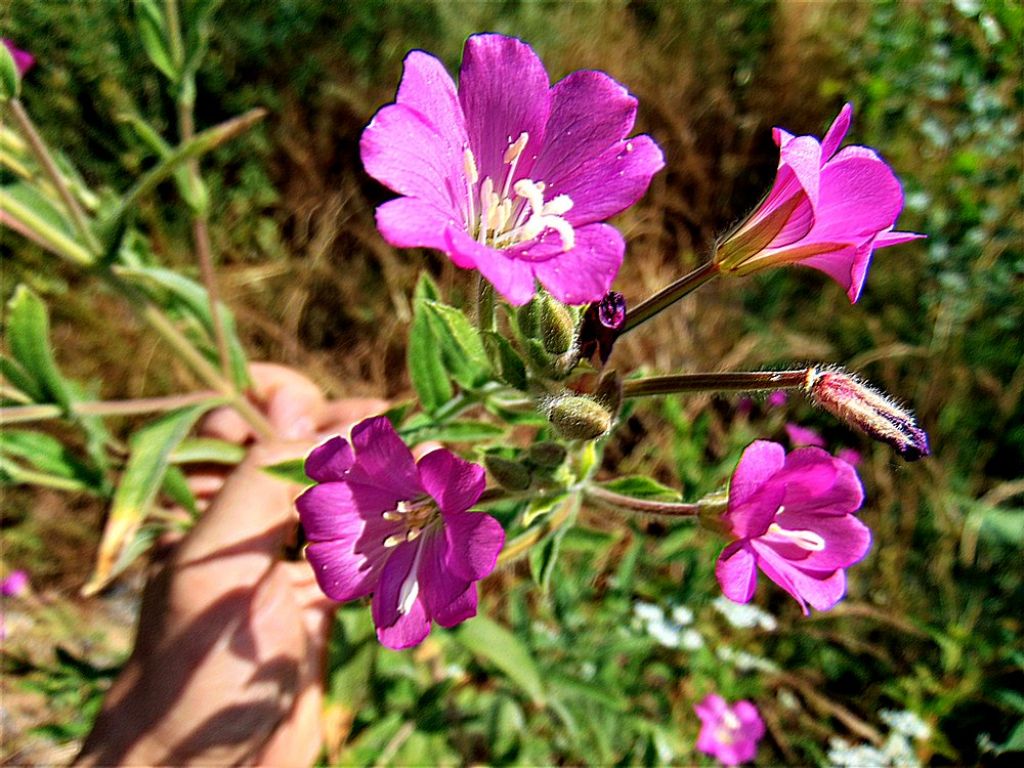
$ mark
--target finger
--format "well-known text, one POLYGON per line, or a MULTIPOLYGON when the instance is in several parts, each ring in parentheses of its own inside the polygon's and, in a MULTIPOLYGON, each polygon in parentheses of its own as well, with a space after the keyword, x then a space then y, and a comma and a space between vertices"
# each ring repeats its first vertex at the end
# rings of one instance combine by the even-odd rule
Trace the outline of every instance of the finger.
POLYGON ((270 363, 251 363, 250 368, 252 383, 249 394, 265 410, 271 423, 284 439, 296 439, 313 435, 321 418, 321 413, 325 405, 325 399, 319 387, 306 377, 287 367, 270 363))
POLYGON ((226 471, 217 472, 211 471, 195 471, 189 473, 186 477, 186 483, 193 496, 197 498, 208 498, 217 494, 222 488, 226 480, 227 475, 226 471))
POLYGON ((322 433, 336 434, 344 432, 352 425, 368 417, 384 413, 390 406, 389 401, 377 398, 349 398, 327 402, 321 412, 321 417, 317 426, 322 433))
POLYGON ((201 420, 198 430, 199 434, 208 437, 215 438, 237 444, 244 444, 255 437, 254 433, 250 425, 233 408, 222 406, 211 411, 201 420))
POLYGON ((275 562, 297 521, 293 501, 300 488, 265 472, 265 467, 292 459, 303 458, 310 448, 307 441, 253 446, 247 457, 229 477, 208 510, 182 543, 180 550, 181 564, 218 558, 218 567, 224 567, 224 579, 229 580, 238 571, 249 571, 248 581, 257 578, 275 562))

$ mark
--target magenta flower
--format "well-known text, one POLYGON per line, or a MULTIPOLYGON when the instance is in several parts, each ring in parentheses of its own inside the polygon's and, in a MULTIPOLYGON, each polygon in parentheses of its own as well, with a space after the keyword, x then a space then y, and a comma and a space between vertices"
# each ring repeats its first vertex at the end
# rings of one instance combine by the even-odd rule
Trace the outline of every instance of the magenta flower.
POLYGON ((722 520, 736 540, 726 546, 716 565, 716 575, 725 595, 737 603, 749 603, 755 592, 757 567, 799 602, 805 614, 809 614, 808 604, 818 610, 830 609, 846 594, 845 568, 861 560, 870 548, 871 533, 853 514, 864 501, 861 483, 853 466, 816 447, 799 448, 787 455, 781 444, 757 440, 745 450, 730 482, 728 508, 722 520))
POLYGON ((836 457, 856 468, 862 461, 862 456, 858 451, 852 448, 843 448, 836 452, 836 457))
POLYGON ((8 597, 17 597, 23 595, 28 591, 30 584, 29 576, 27 572, 21 569, 10 572, 0 583, 0 595, 8 597))
POLYGON ((306 461, 306 473, 318 483, 303 493, 296 502, 307 539, 306 555, 325 594, 338 601, 347 601, 373 594, 372 613, 380 642, 393 650, 416 646, 428 635, 432 621, 449 628, 477 614, 477 581, 492 573, 504 541, 504 530, 492 516, 466 512, 479 498, 485 486, 484 469, 441 448, 425 455, 417 463, 386 417, 376 417, 362 421, 351 430, 351 443, 337 436, 313 450, 306 461))
POLYGON ((545 69, 534 51, 519 39, 483 33, 467 39, 457 88, 439 60, 422 51, 409 52, 395 102, 380 109, 361 137, 361 155, 368 173, 401 196, 377 208, 377 224, 386 241, 398 247, 426 247, 441 250, 459 267, 477 269, 511 304, 524 305, 534 294, 537 279, 560 301, 575 304, 599 301, 607 292, 623 261, 624 238, 613 228, 601 222, 638 201, 664 163, 661 151, 647 135, 626 139, 634 124, 637 102, 620 84, 601 72, 578 70, 551 87, 545 69))
POLYGON ((788 392, 784 390, 775 390, 769 394, 766 400, 766 403, 769 408, 777 408, 785 406, 788 402, 789 396, 788 392))
POLYGON ((794 423, 787 423, 784 427, 786 433, 790 441, 794 447, 805 446, 825 447, 826 442, 817 431, 799 425, 794 423))
POLYGON ((730 706, 719 694, 709 694, 693 708, 702 723, 696 746, 699 751, 712 756, 726 766, 734 766, 753 759, 757 750, 757 745, 765 733, 765 726, 755 705, 745 699, 730 706))
POLYGON ((22 50, 15 46, 13 42, 7 38, 3 38, 2 42, 11 54, 19 75, 23 75, 31 69, 35 63, 35 57, 29 52, 22 50))
POLYGON ((851 303, 859 299, 873 250, 924 237, 920 234, 892 231, 903 206, 902 187, 890 168, 872 149, 858 145, 838 149, 850 126, 852 107, 846 103, 820 143, 814 136, 795 136, 778 127, 772 133, 781 153, 775 181, 769 194, 748 219, 718 247, 715 260, 722 272, 742 275, 770 267, 797 263, 823 271, 845 288, 851 303))

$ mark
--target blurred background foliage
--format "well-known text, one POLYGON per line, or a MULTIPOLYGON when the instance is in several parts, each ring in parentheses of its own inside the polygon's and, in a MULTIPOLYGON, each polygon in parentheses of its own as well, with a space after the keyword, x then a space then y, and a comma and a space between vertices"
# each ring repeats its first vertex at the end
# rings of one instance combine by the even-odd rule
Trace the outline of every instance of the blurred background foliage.
MULTIPOLYGON (((607 519, 607 513, 584 511, 584 526, 566 534, 547 591, 535 584, 525 563, 485 583, 481 618, 403 655, 378 649, 363 606, 342 609, 332 655, 326 760, 343 763, 693 763, 697 722, 691 706, 708 691, 756 700, 770 727, 761 762, 827 763, 831 737, 883 746, 883 710, 912 710, 931 726, 931 735, 912 744, 920 760, 937 764, 992 762, 1024 747, 1024 648, 1021 644, 1024 465, 1024 214, 1022 210, 1022 10, 1019 2, 609 2, 605 3, 280 0, 226 0, 217 13, 208 55, 197 75, 196 127, 204 128, 258 105, 270 109, 268 120, 203 161, 212 201, 211 229, 223 296, 234 311, 251 357, 294 364, 334 394, 409 394, 403 348, 414 276, 428 267, 448 294, 463 291, 468 278, 437 254, 393 251, 373 228, 373 210, 389 193, 364 175, 358 159, 359 132, 377 108, 392 99, 409 48, 428 49, 456 70, 465 36, 484 29, 519 36, 536 48, 554 80, 579 67, 606 70, 640 98, 638 131, 652 133, 668 160, 643 202, 618 218, 630 246, 618 287, 634 303, 699 261, 719 234, 754 205, 770 184, 777 158, 770 127, 820 135, 845 100, 855 104, 851 141, 877 147, 903 181, 908 203, 899 228, 926 233, 929 239, 878 253, 860 304, 850 308, 838 288, 810 270, 782 270, 745 281, 715 283, 626 339, 611 365, 660 371, 738 369, 822 360, 856 369, 915 408, 932 439, 934 457, 908 466, 793 399, 784 410, 701 396, 642 403, 610 440, 606 470, 650 473, 692 499, 724 482, 744 445, 756 436, 781 438, 787 420, 820 429, 831 446, 860 450, 874 551, 851 572, 850 598, 833 612, 806 619, 778 589, 761 587, 756 602, 777 616, 778 629, 732 627, 714 607, 716 541, 688 527, 607 519), (697 633, 666 648, 633 613, 637 599, 693 613, 675 629, 697 633)), ((93 500, 18 489, 4 498, 4 568, 29 568, 43 602, 21 626, 27 651, 5 656, 4 758, 45 762, 72 753, 127 645, 137 578, 90 602, 76 597, 90 566, 104 510, 93 500)), ((123 189, 155 159, 130 122, 136 115, 173 137, 174 105, 140 44, 130 3, 9 0, 0 9, 4 35, 38 57, 22 98, 49 142, 70 157, 94 188, 123 189)), ((5 301, 22 281, 49 298, 60 365, 110 398, 174 392, 189 379, 112 298, 4 230, 2 290, 5 301)), ((160 263, 194 274, 186 211, 170 184, 139 215, 160 263)))

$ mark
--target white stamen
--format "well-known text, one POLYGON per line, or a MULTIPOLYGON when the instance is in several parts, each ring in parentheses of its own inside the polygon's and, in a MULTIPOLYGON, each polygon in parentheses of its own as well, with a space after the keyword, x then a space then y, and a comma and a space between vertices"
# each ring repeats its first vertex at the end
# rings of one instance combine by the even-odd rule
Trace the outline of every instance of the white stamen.
POLYGON ((408 531, 406 535, 406 541, 412 542, 422 534, 423 529, 418 527, 411 527, 408 531))
POLYGON ((528 132, 522 132, 516 140, 516 141, 510 144, 503 156, 503 163, 508 164, 514 163, 518 160, 528 141, 529 137, 528 132))
POLYGON ((407 541, 406 534, 395 534, 389 536, 384 540, 383 545, 386 548, 392 548, 407 541))
POLYGON ((573 200, 568 195, 562 194, 557 196, 544 205, 543 209, 543 213, 558 216, 563 215, 573 208, 573 200))
POLYGON ((783 529, 776 523, 772 523, 769 527, 767 533, 782 537, 789 540, 801 548, 808 551, 817 552, 823 551, 826 547, 826 541, 816 532, 802 529, 798 530, 783 529))
POLYGON ((464 151, 464 167, 467 178, 470 184, 476 184, 479 179, 479 173, 475 158, 471 150, 467 147, 464 151))
POLYGON ((528 179, 522 179, 514 184, 514 190, 519 196, 524 198, 535 213, 541 213, 544 207, 542 191, 537 186, 534 182, 528 179))
POLYGON ((731 730, 736 730, 741 726, 741 722, 736 714, 730 709, 726 709, 722 716, 722 724, 727 728, 731 730))
POLYGON ((396 511, 386 511, 382 513, 382 518, 388 522, 402 520, 404 516, 403 513, 396 511))
POLYGON ((419 590, 418 577, 418 569, 424 546, 417 547, 415 556, 409 572, 402 584, 400 589, 398 603, 398 612, 402 615, 407 614, 411 609, 418 595, 419 590))

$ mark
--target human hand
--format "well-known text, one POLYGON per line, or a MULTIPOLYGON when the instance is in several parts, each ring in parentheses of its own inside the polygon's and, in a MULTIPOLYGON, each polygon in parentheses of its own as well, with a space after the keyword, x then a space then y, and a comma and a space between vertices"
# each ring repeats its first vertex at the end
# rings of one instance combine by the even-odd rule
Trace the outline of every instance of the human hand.
POLYGON ((194 529, 170 550, 165 561, 144 592, 135 650, 111 690, 78 760, 79 765, 147 764, 152 765, 221 764, 308 765, 316 759, 322 740, 321 719, 324 653, 334 604, 319 591, 308 563, 281 561, 283 549, 294 537, 297 521, 292 502, 300 489, 267 474, 262 467, 303 456, 326 436, 347 431, 348 425, 388 407, 383 400, 349 400, 327 403, 317 387, 293 370, 268 364, 252 364, 253 398, 282 438, 260 443, 234 411, 212 411, 200 430, 206 435, 252 445, 246 458, 227 478, 202 473, 192 478, 193 489, 209 506, 194 529))

